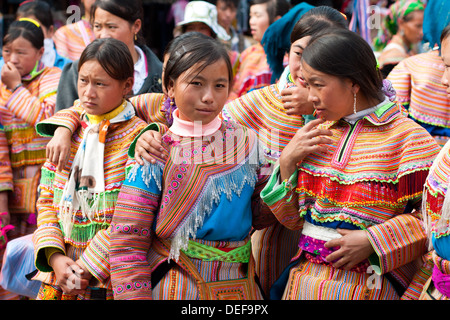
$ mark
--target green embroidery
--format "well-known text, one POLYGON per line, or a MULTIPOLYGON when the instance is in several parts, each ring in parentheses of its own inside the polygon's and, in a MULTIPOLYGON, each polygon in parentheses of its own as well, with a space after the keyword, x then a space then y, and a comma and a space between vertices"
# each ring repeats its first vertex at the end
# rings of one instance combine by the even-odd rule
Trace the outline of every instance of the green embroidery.
POLYGON ((188 246, 187 250, 182 250, 185 254, 191 258, 200 259, 206 261, 220 261, 234 263, 248 263, 250 258, 251 252, 251 241, 249 241, 244 245, 227 252, 222 251, 222 250, 193 241, 189 240, 188 246))

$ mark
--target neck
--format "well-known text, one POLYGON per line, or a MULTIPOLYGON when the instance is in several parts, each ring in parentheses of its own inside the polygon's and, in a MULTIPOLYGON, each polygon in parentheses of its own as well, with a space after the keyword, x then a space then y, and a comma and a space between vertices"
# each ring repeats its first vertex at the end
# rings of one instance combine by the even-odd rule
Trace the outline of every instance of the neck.
POLYGON ((136 64, 136 63, 139 59, 139 54, 136 49, 135 46, 134 42, 129 49, 131 53, 133 59, 133 63, 136 64))

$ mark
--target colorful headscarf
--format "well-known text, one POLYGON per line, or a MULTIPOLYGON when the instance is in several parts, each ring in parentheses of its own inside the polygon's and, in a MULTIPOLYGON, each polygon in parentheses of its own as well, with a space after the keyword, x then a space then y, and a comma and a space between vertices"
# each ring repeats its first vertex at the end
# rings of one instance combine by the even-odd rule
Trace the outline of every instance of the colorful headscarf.
POLYGON ((387 44, 390 39, 397 33, 398 29, 398 22, 409 14, 414 11, 420 10, 424 10, 424 5, 421 0, 398 0, 389 7, 389 12, 384 18, 380 29, 377 36, 374 40, 374 49, 378 51, 382 50, 387 44))

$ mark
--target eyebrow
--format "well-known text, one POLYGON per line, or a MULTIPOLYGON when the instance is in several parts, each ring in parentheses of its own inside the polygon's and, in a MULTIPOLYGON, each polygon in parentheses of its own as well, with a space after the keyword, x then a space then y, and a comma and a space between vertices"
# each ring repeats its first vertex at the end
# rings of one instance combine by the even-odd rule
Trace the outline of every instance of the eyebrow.
POLYGON ((302 50, 306 49, 302 46, 297 44, 298 45, 294 45, 294 47, 297 47, 301 49, 302 50))

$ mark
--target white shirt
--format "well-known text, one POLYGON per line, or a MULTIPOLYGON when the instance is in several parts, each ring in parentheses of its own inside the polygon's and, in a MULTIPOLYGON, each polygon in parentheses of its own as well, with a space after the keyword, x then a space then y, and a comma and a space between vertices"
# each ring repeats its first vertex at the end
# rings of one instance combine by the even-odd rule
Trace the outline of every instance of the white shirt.
POLYGON ((139 59, 138 60, 134 65, 134 81, 133 90, 134 94, 137 94, 143 85, 144 82, 148 75, 147 64, 146 57, 142 49, 137 46, 134 47, 139 55, 139 59))

